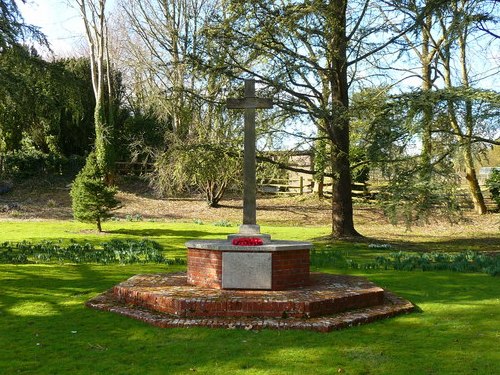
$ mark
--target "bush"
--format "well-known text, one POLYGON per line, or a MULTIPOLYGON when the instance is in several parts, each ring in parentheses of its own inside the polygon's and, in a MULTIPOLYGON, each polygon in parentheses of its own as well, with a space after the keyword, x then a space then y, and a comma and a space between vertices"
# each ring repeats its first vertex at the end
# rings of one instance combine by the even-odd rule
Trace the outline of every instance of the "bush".
POLYGON ((111 217, 110 211, 118 206, 119 202, 115 198, 116 188, 107 186, 104 181, 104 174, 99 167, 94 153, 91 153, 87 159, 85 166, 76 177, 73 183, 70 194, 72 198, 72 206, 74 218, 79 221, 91 223, 96 223, 98 231, 102 232, 101 222, 106 219, 111 217))
POLYGON ((84 164, 84 157, 73 155, 68 158, 62 155, 51 153, 46 153, 33 149, 14 151, 0 156, 1 161, 0 175, 6 178, 23 178, 51 174, 69 174, 74 175, 81 169, 84 164))
POLYGON ((21 178, 34 176, 43 173, 61 173, 66 160, 63 156, 48 154, 42 152, 34 149, 28 149, 30 150, 12 151, 3 156, 3 175, 10 177, 17 177, 21 178))
POLYGON ((493 200, 497 205, 497 206, 500 210, 500 169, 494 169, 491 174, 489 178, 486 181, 486 185, 488 188, 491 194, 493 200))
POLYGON ((228 187, 240 183, 241 179, 239 175, 241 168, 241 159, 232 152, 231 144, 192 144, 181 143, 173 145, 168 152, 159 157, 156 164, 156 170, 152 183, 160 193, 179 193, 194 189, 205 196, 207 203, 210 207, 218 207, 219 203, 228 187))

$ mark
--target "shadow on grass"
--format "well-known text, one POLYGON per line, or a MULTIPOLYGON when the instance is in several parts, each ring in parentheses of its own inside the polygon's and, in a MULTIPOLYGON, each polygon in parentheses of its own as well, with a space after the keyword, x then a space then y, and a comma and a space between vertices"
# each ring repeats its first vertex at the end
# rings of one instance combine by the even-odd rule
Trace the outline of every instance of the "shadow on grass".
POLYGON ((422 236, 422 242, 414 242, 396 241, 390 242, 397 248, 403 250, 423 252, 434 251, 438 251, 457 252, 469 250, 488 252, 500 252, 500 236, 496 236, 476 238, 456 238, 438 241, 426 241, 424 236, 422 236))
POLYGON ((445 239, 438 241, 428 240, 426 236, 421 236, 421 242, 415 242, 415 235, 412 235, 412 239, 407 241, 399 240, 391 240, 391 241, 368 237, 359 237, 348 239, 335 239, 330 236, 324 236, 311 239, 320 246, 330 245, 334 248, 344 249, 353 248, 361 249, 368 244, 387 244, 391 245, 391 251, 401 251, 428 252, 434 251, 459 252, 470 250, 495 253, 500 251, 500 236, 492 236, 477 238, 464 237, 460 238, 445 239))
POLYGON ((298 331, 253 331, 214 329, 160 329, 111 313, 86 309, 83 304, 88 299, 136 273, 155 273, 165 267, 145 266, 38 265, 12 266, 0 265, 0 333, 0 373, 75 374, 101 373, 126 374, 181 374, 194 372, 207 374, 248 373, 296 374, 301 373, 329 374, 340 372, 359 374, 408 373, 431 374, 494 373, 496 352, 491 345, 498 316, 498 307, 491 303, 497 296, 498 279, 476 274, 455 274, 432 272, 374 272, 360 274, 423 306, 423 314, 413 314, 328 334, 298 331))
POLYGON ((204 237, 214 234, 208 231, 190 230, 157 229, 135 229, 132 228, 128 229, 121 229, 111 230, 107 231, 107 233, 127 235, 139 237, 160 237, 164 236, 169 237, 175 237, 194 238, 204 237))

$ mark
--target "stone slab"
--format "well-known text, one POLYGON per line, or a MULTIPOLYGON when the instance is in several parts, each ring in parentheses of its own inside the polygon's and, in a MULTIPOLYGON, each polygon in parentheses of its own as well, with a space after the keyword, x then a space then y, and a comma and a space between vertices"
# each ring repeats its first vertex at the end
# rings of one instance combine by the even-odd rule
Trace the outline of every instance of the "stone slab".
POLYGON ((227 289, 272 289, 272 255, 268 252, 255 253, 249 252, 226 252, 222 254, 222 288, 227 289))
POLYGON ((185 243, 186 248, 225 251, 250 251, 254 252, 259 251, 269 252, 276 251, 299 250, 310 250, 313 245, 309 242, 278 240, 273 240, 269 243, 258 246, 242 246, 232 245, 232 242, 227 240, 192 240, 185 243))

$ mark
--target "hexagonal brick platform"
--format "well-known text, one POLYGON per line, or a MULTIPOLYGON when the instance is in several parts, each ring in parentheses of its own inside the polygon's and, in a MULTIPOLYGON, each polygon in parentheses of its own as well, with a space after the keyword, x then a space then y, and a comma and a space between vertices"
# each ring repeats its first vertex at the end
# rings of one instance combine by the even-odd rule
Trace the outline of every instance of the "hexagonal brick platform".
POLYGON ((412 311, 414 307, 411 303, 383 290, 362 277, 311 273, 310 284, 303 287, 278 291, 242 290, 229 290, 201 287, 188 284, 186 273, 171 274, 137 275, 124 282, 119 284, 109 291, 87 302, 88 307, 114 312, 141 320, 160 327, 178 327, 195 326, 258 329, 262 328, 283 329, 307 329, 325 332, 352 325, 360 324, 395 315, 412 311))

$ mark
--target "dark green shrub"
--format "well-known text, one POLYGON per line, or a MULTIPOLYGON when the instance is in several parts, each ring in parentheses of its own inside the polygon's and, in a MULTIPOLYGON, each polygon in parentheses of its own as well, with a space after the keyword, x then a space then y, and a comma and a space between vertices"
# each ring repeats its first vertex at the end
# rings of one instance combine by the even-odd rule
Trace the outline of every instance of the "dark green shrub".
POLYGON ((0 175, 6 178, 24 178, 36 176, 55 174, 64 174, 75 175, 83 166, 85 162, 84 157, 73 155, 68 158, 62 155, 51 153, 46 153, 33 149, 27 150, 22 150, 9 152, 1 156, 2 161, 1 166, 0 175))
POLYGON ((111 217, 110 211, 118 206, 119 202, 115 198, 116 188, 107 186, 104 181, 104 174, 99 168, 94 152, 88 156, 85 166, 76 177, 73 183, 70 194, 72 199, 72 203, 73 215, 76 220, 83 222, 96 223, 98 231, 102 231, 101 222, 106 219, 111 217))
POLYGON ((7 177, 20 178, 30 177, 37 175, 53 173, 62 173, 64 166, 67 162, 66 158, 60 155, 52 154, 47 154, 34 149, 27 149, 29 150, 24 150, 9 152, 3 156, 3 175, 7 177))
POLYGON ((388 257, 380 256, 375 259, 380 268, 407 271, 419 270, 426 271, 443 271, 466 272, 484 272, 494 276, 500 275, 500 258, 496 256, 472 251, 466 251, 458 253, 445 253, 437 252, 414 254, 403 252, 390 253, 388 257))

